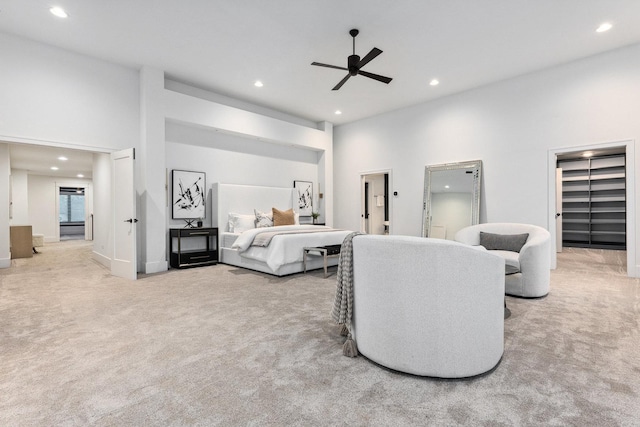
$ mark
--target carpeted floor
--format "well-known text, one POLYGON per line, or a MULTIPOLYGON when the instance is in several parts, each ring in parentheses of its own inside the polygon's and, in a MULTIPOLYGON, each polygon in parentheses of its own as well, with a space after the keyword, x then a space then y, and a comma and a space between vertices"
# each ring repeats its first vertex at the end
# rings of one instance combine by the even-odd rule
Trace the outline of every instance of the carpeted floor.
POLYGON ((467 381, 447 381, 409 376, 380 368, 363 357, 352 359, 342 356, 340 329, 330 319, 336 275, 324 280, 322 270, 280 278, 222 265, 142 276, 135 283, 112 277, 106 269, 91 260, 91 246, 85 241, 72 241, 45 245, 34 258, 13 260, 14 268, 0 270, 0 426, 141 426, 145 425, 206 426, 369 426, 435 425, 524 426, 640 426, 640 280, 625 277, 624 252, 571 249, 559 254, 559 268, 553 272, 550 296, 537 300, 506 298, 512 314, 505 322, 505 352, 501 364, 491 374, 467 381))

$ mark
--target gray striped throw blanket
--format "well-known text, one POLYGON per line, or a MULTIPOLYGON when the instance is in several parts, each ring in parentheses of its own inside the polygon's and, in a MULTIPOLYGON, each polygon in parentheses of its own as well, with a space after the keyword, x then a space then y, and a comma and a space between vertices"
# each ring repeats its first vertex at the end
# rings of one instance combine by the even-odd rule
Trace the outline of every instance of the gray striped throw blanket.
POLYGON ((343 330, 348 337, 343 347, 343 354, 349 357, 353 357, 357 356, 357 348, 351 334, 353 305, 353 251, 352 240, 356 235, 365 234, 360 232, 353 232, 346 236, 342 244, 338 265, 337 276, 337 284, 336 291, 332 313, 332 317, 336 323, 343 325, 343 330))
POLYGON ((317 233, 322 232, 330 232, 341 231, 343 230, 328 228, 330 227, 317 227, 313 229, 299 230, 277 231, 265 231, 260 233, 255 236, 251 245, 254 246, 267 247, 270 243, 273 237, 278 236, 276 235, 294 234, 317 233))

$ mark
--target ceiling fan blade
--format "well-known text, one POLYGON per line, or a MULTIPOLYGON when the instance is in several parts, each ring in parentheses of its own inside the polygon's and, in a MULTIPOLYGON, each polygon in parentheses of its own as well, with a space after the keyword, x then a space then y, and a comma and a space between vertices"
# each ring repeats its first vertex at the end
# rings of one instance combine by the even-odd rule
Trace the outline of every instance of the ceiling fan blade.
POLYGON ((316 62, 312 62, 311 65, 319 66, 324 67, 338 69, 343 70, 347 70, 348 72, 348 69, 344 67, 342 67, 326 64, 316 62))
POLYGON ((347 74, 346 77, 341 80, 332 90, 339 90, 344 84, 351 76, 350 74, 347 74))
POLYGON ((358 73, 359 74, 372 79, 388 84, 392 79, 392 78, 387 77, 375 74, 374 74, 360 70, 358 73))
POLYGON ((374 47, 370 52, 361 59, 357 66, 359 68, 363 67, 365 65, 376 57, 384 51, 374 47))

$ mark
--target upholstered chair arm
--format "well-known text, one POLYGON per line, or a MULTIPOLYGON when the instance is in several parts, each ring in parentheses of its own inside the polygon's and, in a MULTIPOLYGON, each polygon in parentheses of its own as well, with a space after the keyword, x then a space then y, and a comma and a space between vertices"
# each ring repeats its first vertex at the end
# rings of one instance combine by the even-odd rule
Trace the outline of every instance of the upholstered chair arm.
POLYGON ((548 231, 541 229, 530 236, 527 242, 522 248, 519 255, 520 269, 523 274, 524 288, 529 290, 534 294, 538 294, 537 289, 548 289, 550 281, 550 270, 549 272, 550 258, 549 235, 548 231))
POLYGON ((461 243, 474 246, 480 244, 480 235, 479 233, 480 229, 476 227, 467 227, 458 231, 455 235, 454 240, 461 243))

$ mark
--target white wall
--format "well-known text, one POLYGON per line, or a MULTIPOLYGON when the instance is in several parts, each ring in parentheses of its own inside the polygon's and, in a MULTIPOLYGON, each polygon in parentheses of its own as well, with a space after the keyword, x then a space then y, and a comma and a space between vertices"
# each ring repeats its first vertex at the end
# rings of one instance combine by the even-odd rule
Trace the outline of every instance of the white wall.
MULTIPOLYGON (((262 142, 237 136, 172 124, 167 127, 166 161, 167 165, 167 183, 171 189, 171 170, 175 169, 205 172, 207 191, 214 182, 233 184, 259 185, 278 187, 292 187, 294 179, 314 182, 314 207, 317 202, 317 191, 318 173, 317 154, 312 151, 262 142)), ((167 217, 170 227, 182 227, 185 221, 171 219, 171 191, 167 193, 167 217)), ((211 204, 207 203, 205 226, 211 226, 212 213, 210 211, 211 204)))
POLYGON ((139 108, 138 75, 137 71, 103 61, 5 34, 0 33, 0 49, 3 65, 0 70, 0 139, 19 142, 24 141, 36 143, 56 143, 68 146, 78 146, 106 149, 137 147, 140 135, 139 126, 139 108))
MULTIPOLYGON (((337 188, 335 204, 336 226, 349 229, 359 229, 359 202, 353 195, 359 193, 359 172, 369 170, 394 169, 393 189, 399 193, 393 203, 394 233, 419 236, 421 231, 424 172, 425 165, 480 159, 484 162, 480 222, 521 222, 534 224, 548 228, 548 151, 552 149, 640 138, 640 44, 621 49, 438 100, 385 114, 335 128, 334 141, 335 181, 337 188)), ((630 167, 640 168, 638 159, 629 159, 630 167)), ((635 235, 630 237, 634 245, 639 236, 635 235)), ((635 264, 640 267, 640 261, 636 254, 635 264)))
MULTIPOLYGON (((164 97, 166 120, 166 161, 167 175, 173 169, 205 171, 208 189, 215 182, 272 186, 291 187, 295 179, 314 182, 314 210, 321 212, 321 217, 331 226, 333 219, 333 150, 333 126, 327 122, 310 128, 306 123, 286 121, 276 115, 267 115, 222 104, 211 100, 203 90, 188 91, 181 87, 179 92, 165 90, 164 97), (318 202, 319 187, 324 195, 322 203, 318 202)), ((185 222, 171 220, 170 207, 171 194, 167 193, 167 221, 170 226, 181 226, 185 222)), ((206 224, 210 224, 212 214, 208 213, 206 224)), ((171 184, 169 174, 166 183, 171 184)), ((169 87, 176 86, 169 82, 169 87)))
POLYGON ((136 217, 140 220, 137 224, 138 271, 149 273, 166 271, 168 267, 166 245, 166 214, 164 209, 166 202, 165 175, 165 106, 163 101, 165 76, 162 70, 144 66, 140 71, 140 149, 135 156, 137 200, 136 217))
MULTIPOLYGON (((320 184, 324 197, 320 206, 321 217, 329 225, 333 225, 333 125, 327 122, 318 123, 316 127, 310 127, 303 124, 296 123, 211 101, 204 96, 194 97, 182 92, 164 91, 165 115, 168 133, 170 128, 176 126, 182 129, 190 127, 194 129, 193 135, 201 146, 211 146, 200 141, 203 137, 196 131, 215 132, 224 135, 237 136, 241 138, 229 143, 223 141, 224 149, 233 151, 246 152, 248 147, 256 154, 273 158, 282 157, 288 159, 294 152, 296 157, 301 150, 305 150, 317 166, 316 178, 320 184)), ((266 176, 260 178, 252 184, 260 185, 260 180, 283 173, 280 171, 270 170, 266 176)), ((167 134, 167 140, 172 140, 167 134)), ((319 187, 314 185, 314 191, 319 187)))
POLYGON ((10 182, 11 188, 11 212, 10 225, 29 225, 28 200, 28 175, 27 171, 23 170, 12 169, 10 182))
POLYGON ((93 255, 94 259, 109 268, 113 250, 112 210, 111 199, 111 160, 108 154, 97 153, 93 155, 93 171, 92 176, 94 192, 93 197, 93 209, 91 213, 94 213, 93 224, 93 255))
POLYGON ((38 234, 43 234, 46 242, 53 242, 58 240, 56 226, 56 217, 58 214, 58 209, 56 205, 56 192, 55 181, 52 177, 42 176, 33 176, 28 183, 28 203, 31 208, 28 224, 32 225, 32 232, 38 234))
POLYGON ((11 265, 10 252, 9 229, 9 186, 10 166, 9 149, 8 144, 0 143, 0 268, 6 268, 11 265))

